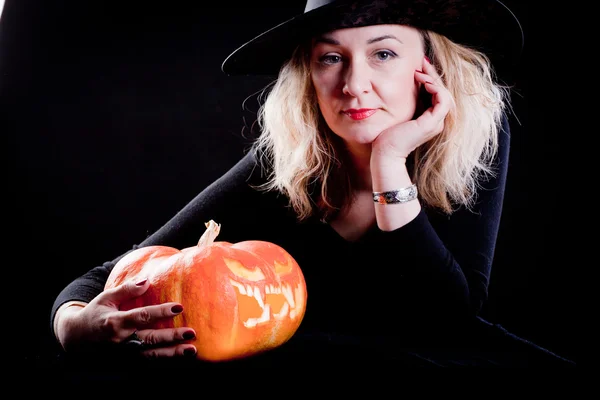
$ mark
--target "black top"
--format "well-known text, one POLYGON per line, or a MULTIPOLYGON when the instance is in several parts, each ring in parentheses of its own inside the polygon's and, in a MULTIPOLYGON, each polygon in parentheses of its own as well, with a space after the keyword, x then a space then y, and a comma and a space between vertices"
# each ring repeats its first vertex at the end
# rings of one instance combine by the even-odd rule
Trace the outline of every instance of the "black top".
MULTIPOLYGON (((349 338, 370 336, 415 338, 424 339, 423 332, 435 333, 436 338, 455 331, 463 317, 473 318, 480 310, 486 298, 501 214, 507 171, 510 139, 508 121, 504 119, 499 137, 499 151, 496 161, 496 177, 482 182, 473 211, 460 208, 450 216, 425 207, 413 221, 395 231, 385 232, 374 227, 358 241, 348 242, 328 225, 315 218, 298 224, 283 196, 258 190, 251 186, 264 182, 265 173, 251 154, 246 155, 229 171, 200 193, 160 229, 140 242, 135 248, 157 244, 180 248, 194 246, 206 229, 205 223, 212 219, 222 225, 217 241, 266 240, 282 246, 297 260, 305 276, 308 294, 306 314, 297 335, 338 335, 349 338)), ((65 287, 54 301, 51 320, 60 305, 71 300, 90 301, 102 291, 107 278, 119 257, 94 268, 65 287)))

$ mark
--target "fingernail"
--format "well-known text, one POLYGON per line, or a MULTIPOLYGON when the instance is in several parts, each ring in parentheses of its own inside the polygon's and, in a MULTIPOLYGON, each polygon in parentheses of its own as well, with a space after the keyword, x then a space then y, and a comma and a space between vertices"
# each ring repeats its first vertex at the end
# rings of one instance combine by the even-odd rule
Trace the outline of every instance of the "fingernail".
POLYGON ((183 310, 183 306, 179 305, 176 305, 171 308, 171 311, 176 314, 181 313, 183 310))
POLYGON ((189 340, 194 339, 195 335, 195 333, 191 331, 190 331, 183 333, 183 337, 185 340, 189 340))
POLYGON ((147 279, 147 278, 140 280, 135 283, 136 286, 142 286, 146 283, 147 279))
POLYGON ((196 349, 194 348, 186 348, 184 351, 184 355, 187 356, 192 356, 196 354, 196 349))

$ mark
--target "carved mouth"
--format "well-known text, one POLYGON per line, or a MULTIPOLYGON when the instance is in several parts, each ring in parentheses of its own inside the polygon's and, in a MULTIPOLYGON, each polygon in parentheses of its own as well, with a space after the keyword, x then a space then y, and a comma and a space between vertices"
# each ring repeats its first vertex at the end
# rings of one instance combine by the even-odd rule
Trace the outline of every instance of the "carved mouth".
POLYGON ((278 285, 269 284, 257 285, 244 284, 231 279, 230 280, 231 285, 237 289, 236 292, 238 301, 240 318, 243 322, 244 326, 252 328, 260 324, 268 322, 273 318, 276 320, 280 320, 287 316, 291 319, 295 319, 299 314, 301 310, 299 306, 303 304, 303 295, 299 284, 293 289, 290 284, 286 283, 278 285))

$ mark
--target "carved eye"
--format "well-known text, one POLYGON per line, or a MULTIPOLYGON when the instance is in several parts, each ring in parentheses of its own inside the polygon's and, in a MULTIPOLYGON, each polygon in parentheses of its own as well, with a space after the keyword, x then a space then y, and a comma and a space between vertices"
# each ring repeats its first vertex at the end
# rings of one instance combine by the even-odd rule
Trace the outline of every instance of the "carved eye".
POLYGON ((237 276, 251 281, 261 281, 265 280, 265 276, 261 270, 257 266, 251 267, 243 265, 241 262, 232 259, 224 258, 224 262, 232 273, 237 276))
POLYGON ((293 265, 292 261, 288 258, 288 262, 286 264, 282 264, 277 261, 274 261, 274 269, 276 274, 280 276, 288 274, 292 272, 293 270, 293 265))

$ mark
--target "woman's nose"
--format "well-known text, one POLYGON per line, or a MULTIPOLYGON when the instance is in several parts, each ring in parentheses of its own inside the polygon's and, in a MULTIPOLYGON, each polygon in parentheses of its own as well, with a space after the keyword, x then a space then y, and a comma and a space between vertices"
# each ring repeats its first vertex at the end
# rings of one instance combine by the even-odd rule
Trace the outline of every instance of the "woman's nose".
POLYGON ((358 61, 354 61, 349 64, 345 74, 342 90, 342 93, 346 95, 356 97, 364 93, 368 93, 371 89, 371 78, 367 66, 363 65, 358 61))

